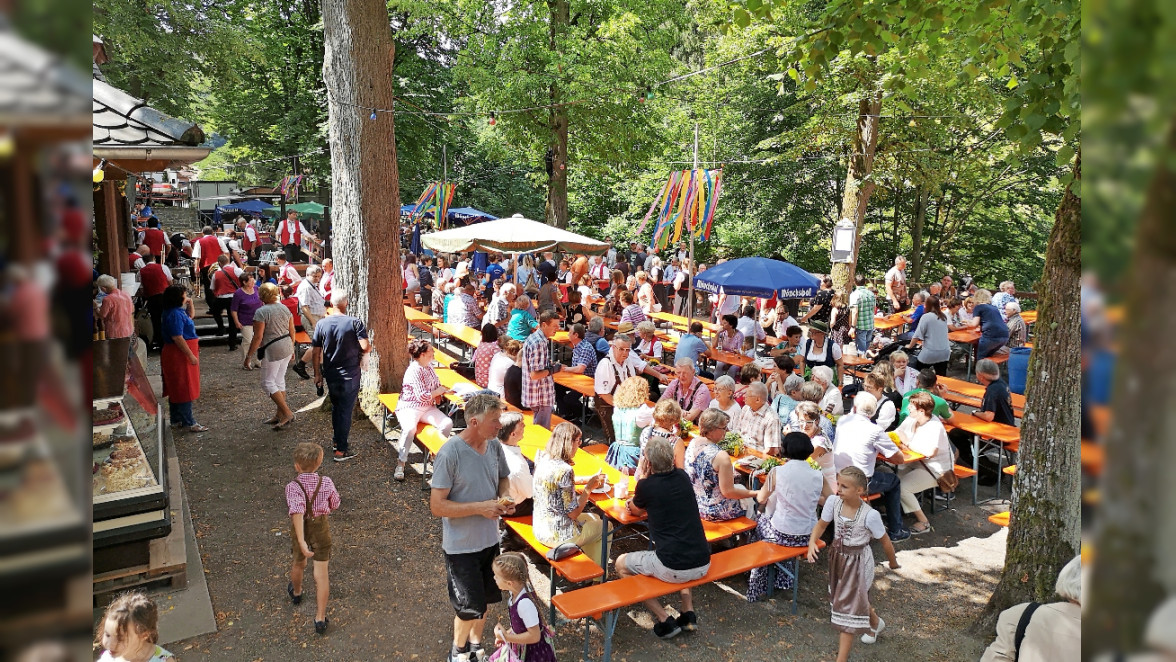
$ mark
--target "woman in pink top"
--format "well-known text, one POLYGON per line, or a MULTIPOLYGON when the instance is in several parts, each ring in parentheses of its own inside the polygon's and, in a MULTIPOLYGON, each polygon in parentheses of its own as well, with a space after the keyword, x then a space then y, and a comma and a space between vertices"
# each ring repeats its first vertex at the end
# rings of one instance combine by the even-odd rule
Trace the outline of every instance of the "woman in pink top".
POLYGON ((97 282, 99 287, 105 294, 98 312, 99 316, 103 321, 107 339, 131 337, 134 333, 133 314, 133 304, 129 296, 118 288, 117 282, 111 275, 104 275, 99 277, 97 282))

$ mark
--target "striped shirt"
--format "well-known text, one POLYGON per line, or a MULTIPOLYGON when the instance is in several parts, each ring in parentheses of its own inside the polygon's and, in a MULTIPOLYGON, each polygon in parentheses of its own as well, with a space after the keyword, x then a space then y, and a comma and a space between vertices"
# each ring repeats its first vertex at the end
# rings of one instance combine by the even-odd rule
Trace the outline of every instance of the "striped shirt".
POLYGON ((423 366, 418 362, 413 360, 406 371, 403 379, 401 392, 398 403, 397 408, 427 409, 435 405, 431 393, 440 386, 439 379, 431 366, 423 366))
POLYGON ((639 304, 635 303, 625 307, 620 316, 619 322, 630 322, 635 326, 640 323, 646 321, 646 316, 639 304))
POLYGON ((328 514, 339 508, 341 500, 331 478, 324 476, 316 496, 315 489, 319 479, 319 474, 313 473, 300 473, 295 480, 287 484, 285 491, 289 515, 305 513, 307 496, 314 495, 311 516, 318 516, 328 514))
POLYGON ((530 378, 530 373, 546 370, 551 363, 549 345, 548 340, 541 329, 537 329, 527 337, 522 348, 521 363, 523 374, 523 384, 521 401, 523 406, 532 409, 539 407, 553 407, 555 402, 554 385, 554 380, 551 374, 537 380, 530 378))

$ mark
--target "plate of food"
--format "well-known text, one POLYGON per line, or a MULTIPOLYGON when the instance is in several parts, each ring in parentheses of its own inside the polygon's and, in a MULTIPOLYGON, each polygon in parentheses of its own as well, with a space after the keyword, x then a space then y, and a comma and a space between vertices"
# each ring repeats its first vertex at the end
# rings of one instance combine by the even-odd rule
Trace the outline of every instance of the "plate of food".
POLYGON ((106 408, 93 410, 93 426, 101 426, 117 424, 125 420, 125 413, 122 408, 118 403, 112 403, 106 408))
POLYGON ((609 493, 612 489, 612 487, 609 483, 605 482, 598 488, 589 491, 593 494, 605 494, 609 493))

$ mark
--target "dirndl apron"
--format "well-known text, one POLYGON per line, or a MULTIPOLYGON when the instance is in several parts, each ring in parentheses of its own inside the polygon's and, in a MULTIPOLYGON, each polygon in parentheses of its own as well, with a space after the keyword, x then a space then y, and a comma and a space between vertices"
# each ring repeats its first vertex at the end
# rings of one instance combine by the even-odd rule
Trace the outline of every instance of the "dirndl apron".
MULTIPOLYGON (((200 396, 200 371, 199 362, 195 365, 190 364, 184 352, 174 343, 165 343, 161 352, 161 371, 163 379, 163 395, 173 403, 183 403, 195 401, 200 396)), ((197 339, 187 339, 187 345, 199 360, 199 347, 197 339)))
POLYGON ((863 501, 854 519, 844 522, 841 515, 842 503, 839 498, 834 516, 835 533, 829 556, 829 586, 832 623, 837 630, 851 634, 865 633, 870 627, 870 609, 869 592, 874 579, 874 558, 870 544, 871 536, 865 524, 867 514, 872 508, 863 501))

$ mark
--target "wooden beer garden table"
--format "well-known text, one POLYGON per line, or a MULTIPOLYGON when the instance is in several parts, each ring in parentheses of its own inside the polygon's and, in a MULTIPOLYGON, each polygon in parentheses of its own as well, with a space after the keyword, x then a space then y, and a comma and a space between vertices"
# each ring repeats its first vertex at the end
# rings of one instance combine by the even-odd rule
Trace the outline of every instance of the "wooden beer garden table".
MULTIPOLYGON (((481 332, 465 325, 437 323, 432 326, 435 331, 460 341, 466 346, 470 348, 476 348, 481 342, 481 332)), ((463 348, 463 360, 468 353, 467 349, 463 348)))

